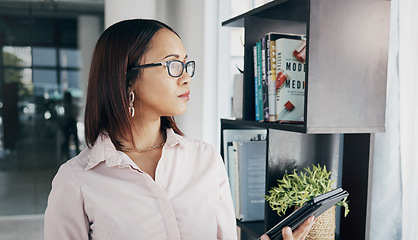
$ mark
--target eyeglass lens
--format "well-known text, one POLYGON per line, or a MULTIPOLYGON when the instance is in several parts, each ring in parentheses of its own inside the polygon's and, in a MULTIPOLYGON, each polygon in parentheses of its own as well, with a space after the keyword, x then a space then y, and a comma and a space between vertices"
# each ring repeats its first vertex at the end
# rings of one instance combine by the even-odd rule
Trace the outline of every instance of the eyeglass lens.
POLYGON ((185 65, 183 62, 175 60, 169 62, 168 70, 170 75, 173 77, 178 77, 182 75, 184 68, 185 68, 187 73, 192 77, 193 77, 195 69, 195 65, 194 61, 187 62, 185 65))

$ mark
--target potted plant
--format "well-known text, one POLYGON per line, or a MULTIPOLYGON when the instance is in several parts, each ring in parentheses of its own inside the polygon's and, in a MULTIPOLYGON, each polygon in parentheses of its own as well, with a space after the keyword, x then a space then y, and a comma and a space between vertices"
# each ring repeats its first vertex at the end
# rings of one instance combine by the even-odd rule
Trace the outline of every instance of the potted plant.
MULTIPOLYGON (((282 179, 278 180, 278 185, 271 188, 265 198, 265 199, 273 210, 277 212, 279 216, 283 216, 287 210, 293 207, 297 208, 302 206, 306 202, 315 197, 333 190, 332 184, 336 181, 330 179, 331 172, 326 170, 326 166, 321 167, 319 164, 317 166, 313 165, 312 171, 309 167, 304 169, 306 171, 298 173, 295 169, 292 174, 285 174, 282 179)), ((335 206, 325 212, 319 217, 317 219, 306 239, 335 239, 335 206)), ((349 212, 347 197, 336 204, 345 208, 344 215, 345 217, 349 212)))

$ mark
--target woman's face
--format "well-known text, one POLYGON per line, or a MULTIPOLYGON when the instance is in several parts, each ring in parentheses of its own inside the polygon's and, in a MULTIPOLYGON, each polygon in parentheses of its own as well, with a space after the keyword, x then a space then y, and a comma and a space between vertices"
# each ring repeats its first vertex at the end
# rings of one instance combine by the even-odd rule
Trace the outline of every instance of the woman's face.
MULTIPOLYGON (((192 78, 184 71, 180 77, 171 77, 168 73, 166 66, 154 66, 156 67, 143 68, 140 79, 134 85, 135 98, 134 107, 137 114, 134 116, 139 116, 156 119, 162 116, 172 116, 184 114, 186 111, 190 93, 189 86, 192 78)), ((151 47, 145 55, 140 65, 164 62, 171 60, 179 60, 186 63, 187 58, 187 54, 180 38, 175 34, 169 30, 163 28, 154 35, 151 43, 151 47)))

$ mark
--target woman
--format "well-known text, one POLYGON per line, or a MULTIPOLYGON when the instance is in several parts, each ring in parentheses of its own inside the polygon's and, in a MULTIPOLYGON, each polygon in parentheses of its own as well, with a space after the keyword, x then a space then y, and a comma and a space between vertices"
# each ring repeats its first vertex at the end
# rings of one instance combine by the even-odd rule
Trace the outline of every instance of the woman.
MULTIPOLYGON (((235 217, 226 172, 219 154, 208 144, 187 139, 177 127, 173 116, 185 113, 190 92, 189 88, 195 69, 195 61, 188 61, 187 54, 179 37, 169 26, 155 20, 143 20, 138 19, 119 22, 105 30, 99 39, 93 55, 89 79, 85 117, 85 134, 88 148, 77 156, 61 166, 54 179, 45 214, 45 239, 78 239, 124 239, 236 239, 235 217)), ((306 222, 304 227, 297 230, 301 236, 307 232, 311 224, 306 222)), ((286 239, 294 239, 291 233, 286 239)))

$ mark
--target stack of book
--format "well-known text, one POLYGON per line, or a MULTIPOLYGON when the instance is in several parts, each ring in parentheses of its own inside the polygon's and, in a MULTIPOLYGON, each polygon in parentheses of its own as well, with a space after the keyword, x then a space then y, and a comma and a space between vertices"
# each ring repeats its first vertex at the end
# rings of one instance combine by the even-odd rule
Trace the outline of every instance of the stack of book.
POLYGON ((284 123, 303 123, 304 119, 305 74, 306 70, 306 41, 304 36, 300 35, 276 33, 268 33, 259 41, 253 46, 254 68, 255 109, 255 117, 256 121, 268 121, 273 122, 278 121, 284 123))
POLYGON ((236 218, 241 222, 256 221, 264 220, 264 204, 266 169, 266 137, 267 131, 264 129, 241 129, 237 130, 229 129, 223 131, 223 138, 224 158, 225 164, 228 174, 231 191, 235 209, 236 218))

